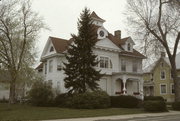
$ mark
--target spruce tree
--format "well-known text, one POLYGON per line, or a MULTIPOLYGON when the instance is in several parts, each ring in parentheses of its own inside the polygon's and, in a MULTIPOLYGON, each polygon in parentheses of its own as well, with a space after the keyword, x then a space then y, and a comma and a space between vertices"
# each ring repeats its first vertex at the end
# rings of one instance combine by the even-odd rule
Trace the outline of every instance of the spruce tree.
POLYGON ((93 54, 92 48, 95 44, 97 40, 97 35, 93 24, 91 23, 93 22, 90 16, 91 14, 89 9, 85 8, 80 15, 80 19, 78 19, 78 35, 72 35, 73 41, 69 47, 67 53, 66 58, 68 62, 63 64, 65 64, 64 70, 66 75, 66 76, 64 80, 65 82, 65 88, 69 89, 69 92, 67 93, 83 93, 87 91, 87 90, 91 90, 93 91, 97 89, 98 89, 98 85, 97 81, 99 81, 102 76, 103 75, 99 73, 101 72, 94 69, 96 68, 94 68, 98 63, 98 61, 96 59, 97 56, 93 54))

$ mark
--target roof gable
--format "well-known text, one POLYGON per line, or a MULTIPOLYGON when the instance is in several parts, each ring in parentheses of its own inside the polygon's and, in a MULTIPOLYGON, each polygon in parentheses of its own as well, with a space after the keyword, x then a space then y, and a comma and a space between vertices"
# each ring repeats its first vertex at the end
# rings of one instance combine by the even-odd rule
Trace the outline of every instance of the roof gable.
POLYGON ((49 37, 43 50, 41 57, 45 56, 49 54, 58 53, 63 53, 66 49, 67 51, 68 45, 68 44, 70 41, 64 39, 53 37, 49 37), (53 52, 49 52, 49 51, 52 46, 54 49, 54 51, 53 52))
POLYGON ((151 73, 158 67, 161 62, 165 62, 166 64, 170 66, 168 62, 167 64, 166 58, 159 58, 158 60, 151 64, 146 68, 142 71, 145 73, 151 73))
POLYGON ((110 40, 107 38, 105 38, 101 40, 96 42, 96 46, 98 46, 112 49, 120 50, 120 48, 110 40))
POLYGON ((105 22, 105 20, 101 18, 93 11, 90 16, 92 19, 98 20, 102 22, 105 22))

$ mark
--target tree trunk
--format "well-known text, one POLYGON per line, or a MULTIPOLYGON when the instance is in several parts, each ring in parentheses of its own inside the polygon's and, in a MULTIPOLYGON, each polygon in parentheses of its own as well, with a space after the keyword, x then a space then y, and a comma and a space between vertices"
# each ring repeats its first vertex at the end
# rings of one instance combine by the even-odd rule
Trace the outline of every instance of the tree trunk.
POLYGON ((9 103, 12 104, 14 104, 16 101, 16 96, 15 98, 16 94, 16 91, 15 93, 16 89, 15 80, 11 80, 10 87, 9 99, 9 103))
POLYGON ((16 103, 16 80, 17 74, 15 70, 13 68, 11 71, 11 77, 10 88, 9 99, 9 103, 12 104, 16 103))
POLYGON ((175 100, 176 102, 180 102, 180 81, 177 75, 176 65, 175 60, 175 58, 171 58, 171 62, 170 60, 171 64, 171 72, 174 82, 175 96, 175 100))

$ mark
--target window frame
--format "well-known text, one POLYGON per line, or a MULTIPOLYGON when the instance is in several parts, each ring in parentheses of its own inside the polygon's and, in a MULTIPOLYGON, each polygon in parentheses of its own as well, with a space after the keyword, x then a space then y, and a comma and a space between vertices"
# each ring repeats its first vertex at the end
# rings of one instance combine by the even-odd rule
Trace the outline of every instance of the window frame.
POLYGON ((132 67, 132 72, 138 72, 138 63, 135 59, 134 61, 133 59, 132 64, 133 62, 132 67), (133 67, 136 67, 136 70, 134 70, 135 68, 133 67))
POLYGON ((54 47, 52 46, 51 45, 49 52, 53 52, 54 51, 54 47))
POLYGON ((125 59, 121 59, 121 71, 126 72, 126 63, 125 59))
POLYGON ((49 60, 49 67, 48 72, 51 73, 53 72, 53 60, 49 60), (51 66, 51 64, 52 64, 52 65, 51 66))
POLYGON ((167 84, 163 83, 164 84, 160 84, 160 90, 160 94, 163 95, 167 94, 167 84), (165 93, 162 93, 162 87, 161 86, 165 86, 165 93))
POLYGON ((98 57, 99 61, 98 67, 105 69, 112 69, 113 67, 113 66, 112 62, 110 58, 106 56, 100 56, 98 57))
POLYGON ((165 70, 161 70, 160 73, 160 78, 161 80, 165 80, 166 78, 166 71, 165 70), (162 72, 164 72, 164 78, 162 78, 162 72))
POLYGON ((130 51, 131 51, 131 43, 128 43, 127 46, 127 50, 130 51))

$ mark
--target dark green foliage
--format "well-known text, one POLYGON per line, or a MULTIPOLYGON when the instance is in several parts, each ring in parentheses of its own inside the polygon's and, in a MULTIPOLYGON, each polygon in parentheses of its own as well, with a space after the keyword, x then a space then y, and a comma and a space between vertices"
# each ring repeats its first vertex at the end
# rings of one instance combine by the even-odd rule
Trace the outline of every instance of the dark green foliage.
POLYGON ((144 99, 144 101, 165 101, 163 97, 159 96, 145 96, 144 99))
POLYGON ((151 112, 162 112, 167 111, 167 109, 165 101, 144 101, 144 104, 143 105, 145 110, 151 112))
POLYGON ((67 93, 62 93, 64 94, 60 94, 55 97, 54 102, 54 106, 63 107, 67 107, 67 103, 69 96, 67 93))
POLYGON ((106 92, 102 91, 95 91, 93 92, 87 92, 80 94, 75 94, 68 100, 71 101, 67 103, 71 104, 69 106, 73 108, 82 109, 97 109, 106 108, 110 107, 110 98, 106 92))
POLYGON ((111 96, 111 106, 117 108, 134 108, 138 107, 141 101, 142 100, 140 100, 135 97, 131 96, 122 95, 120 96, 111 96))
POLYGON ((92 20, 90 16, 90 12, 86 7, 85 9, 82 13, 79 20, 78 21, 78 35, 72 35, 72 39, 74 43, 75 44, 71 44, 68 50, 68 54, 66 56, 67 61, 68 59, 68 63, 63 63, 66 65, 65 66, 64 70, 66 75, 67 75, 64 80, 65 82, 65 87, 69 89, 69 93, 83 93, 87 91, 87 89, 95 90, 98 89, 98 85, 97 81, 99 81, 102 76, 100 73, 100 71, 95 70, 94 67, 95 66, 99 63, 98 62, 96 59, 97 56, 93 54, 92 48, 95 44, 97 39, 97 35, 95 31, 94 25, 92 24, 92 20))
POLYGON ((53 98, 53 94, 51 85, 45 82, 41 81, 38 81, 34 83, 30 91, 29 90, 29 95, 28 95, 30 103, 33 105, 38 106, 51 106, 52 104, 53 98))
POLYGON ((5 99, 4 96, 1 100, 0 98, 0 103, 8 103, 8 99, 5 99))
POLYGON ((177 110, 180 111, 180 102, 173 102, 172 105, 173 110, 177 110))

